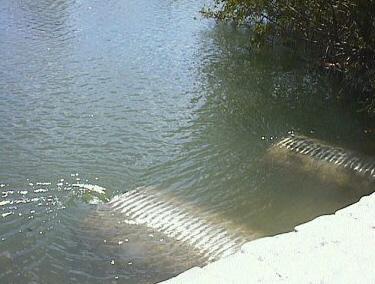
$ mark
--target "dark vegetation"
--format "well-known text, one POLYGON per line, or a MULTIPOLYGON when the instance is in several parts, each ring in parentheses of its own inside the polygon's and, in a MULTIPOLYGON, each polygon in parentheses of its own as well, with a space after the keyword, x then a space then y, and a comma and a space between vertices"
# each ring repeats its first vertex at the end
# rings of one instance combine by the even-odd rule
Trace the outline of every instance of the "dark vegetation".
POLYGON ((303 44, 309 51, 319 67, 326 70, 340 82, 342 87, 341 96, 359 103, 368 112, 375 115, 375 0, 308 0, 215 0, 214 7, 202 10, 203 14, 221 21, 229 21, 237 25, 248 25, 253 30, 250 41, 253 48, 261 48, 267 45, 271 45, 276 41, 291 46, 303 44))

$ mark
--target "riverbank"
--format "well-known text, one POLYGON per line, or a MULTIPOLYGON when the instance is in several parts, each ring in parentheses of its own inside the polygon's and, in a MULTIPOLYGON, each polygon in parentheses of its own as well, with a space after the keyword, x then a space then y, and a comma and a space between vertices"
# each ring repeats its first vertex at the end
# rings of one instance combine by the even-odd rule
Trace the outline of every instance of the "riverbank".
POLYGON ((368 196, 362 197, 360 201, 336 212, 335 214, 322 216, 304 224, 297 226, 293 232, 283 234, 272 237, 268 237, 249 242, 242 246, 241 251, 231 256, 210 264, 202 268, 195 267, 173 278, 162 283, 166 284, 185 283, 259 283, 272 283, 276 282, 299 283, 375 283, 375 274, 373 268, 373 264, 375 260, 375 193, 368 196))

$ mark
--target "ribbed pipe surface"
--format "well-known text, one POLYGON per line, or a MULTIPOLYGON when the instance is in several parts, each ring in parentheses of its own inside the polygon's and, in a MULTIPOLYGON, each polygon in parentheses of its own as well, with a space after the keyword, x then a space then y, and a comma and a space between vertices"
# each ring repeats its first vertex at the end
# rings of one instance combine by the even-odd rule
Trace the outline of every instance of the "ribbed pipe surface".
POLYGON ((371 157, 364 156, 349 150, 325 144, 317 140, 302 136, 293 135, 282 139, 273 146, 280 149, 287 149, 288 151, 307 156, 315 160, 330 163, 340 168, 346 169, 353 172, 354 174, 368 178, 372 180, 375 178, 375 160, 371 157))
POLYGON ((117 196, 106 204, 111 210, 125 215, 127 220, 132 224, 143 225, 153 229, 164 234, 168 237, 175 240, 191 246, 210 261, 235 253, 246 240, 235 233, 230 233, 218 222, 213 223, 209 221, 203 216, 196 216, 197 212, 188 208, 184 208, 181 204, 178 205, 162 196, 144 188, 140 188, 117 196))

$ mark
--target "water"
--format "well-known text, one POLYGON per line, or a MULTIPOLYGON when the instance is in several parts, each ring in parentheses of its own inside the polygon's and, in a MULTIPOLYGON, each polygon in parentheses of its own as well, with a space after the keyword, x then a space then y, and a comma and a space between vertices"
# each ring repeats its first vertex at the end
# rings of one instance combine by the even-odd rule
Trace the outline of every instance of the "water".
POLYGON ((0 2, 0 131, 0 281, 14 283, 89 283, 112 281, 122 283, 148 283, 166 279, 192 266, 205 263, 198 253, 150 228, 125 224, 121 216, 105 210, 96 210, 103 200, 72 184, 84 183, 106 187, 106 199, 141 186, 148 186, 200 211, 216 220, 249 233, 249 238, 270 235, 290 230, 297 224, 336 210, 357 200, 364 193, 357 189, 325 183, 311 175, 264 163, 264 156, 271 143, 291 130, 370 155, 374 153, 372 123, 350 109, 333 103, 339 89, 323 75, 313 72, 299 56, 281 48, 256 52, 248 49, 248 31, 202 19, 198 12, 204 5, 204 1, 124 0, 95 1, 75 0, 5 0, 0 2))

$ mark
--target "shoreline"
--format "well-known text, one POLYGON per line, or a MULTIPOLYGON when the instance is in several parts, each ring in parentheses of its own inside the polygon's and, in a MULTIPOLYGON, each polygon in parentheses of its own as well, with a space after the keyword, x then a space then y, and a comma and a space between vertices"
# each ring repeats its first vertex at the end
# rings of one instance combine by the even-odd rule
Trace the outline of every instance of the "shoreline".
POLYGON ((280 282, 295 283, 375 283, 375 275, 373 263, 375 262, 375 192, 370 195, 365 196, 355 203, 337 211, 333 214, 320 216, 306 223, 296 226, 294 231, 273 236, 258 239, 245 243, 237 253, 202 267, 194 267, 168 280, 159 283, 165 284, 190 283, 253 283, 257 282, 266 283, 280 282))

